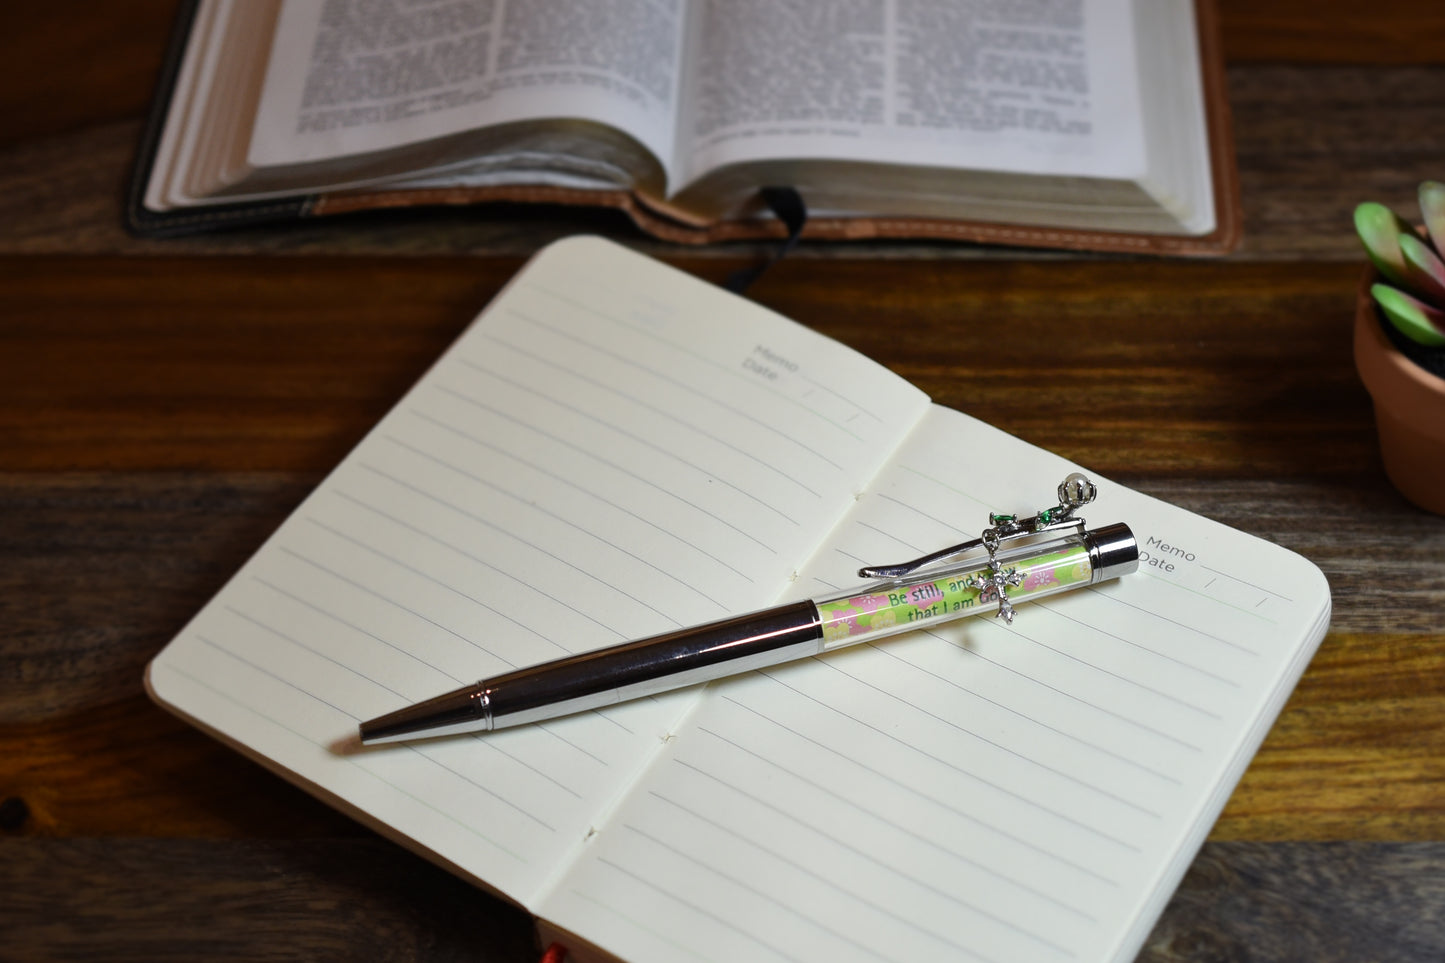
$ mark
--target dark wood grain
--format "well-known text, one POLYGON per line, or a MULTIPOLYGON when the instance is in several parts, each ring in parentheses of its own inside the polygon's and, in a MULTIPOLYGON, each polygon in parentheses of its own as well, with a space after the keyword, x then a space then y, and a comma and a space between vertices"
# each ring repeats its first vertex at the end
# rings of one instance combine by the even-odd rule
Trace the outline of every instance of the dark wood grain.
POLYGON ((285 960, 479 961, 483 963, 537 959, 529 917, 381 839, 229 841, 153 838, 137 840, 0 840, 0 889, 7 897, 0 909, 0 959, 23 961, 254 959, 285 960), (203 919, 205 929, 194 939, 178 941, 177 932, 203 919))
POLYGON ((1275 844, 1213 842, 1205 845, 1141 952, 1137 963, 1247 963, 1264 960, 1305 961, 1312 963, 1420 963, 1445 957, 1445 927, 1441 926, 1440 908, 1445 905, 1445 847, 1438 843, 1373 844, 1352 842, 1275 844))
POLYGON ((1245 236, 1239 259, 1359 260, 1360 247, 1351 230, 1351 212, 1362 200, 1380 201, 1416 223, 1420 218, 1416 196, 1420 181, 1445 177, 1445 103, 1437 92, 1445 88, 1445 65, 1381 68, 1265 64, 1231 67, 1229 83, 1245 217, 1245 236))
POLYGON ((1366 4, 1345 0, 1220 0, 1221 26, 1226 57, 1232 62, 1262 61, 1303 64, 1354 64, 1369 65, 1436 64, 1445 62, 1445 8, 1428 0, 1379 0, 1366 4))
POLYGON ((6 26, 0 70, 0 147, 26 142, 140 116, 149 102, 179 0, 129 0, 124 4, 95 4, 77 0, 61 0, 51 3, 10 5, 6 12, 6 26))
POLYGON ((320 475, 72 474, 0 474, 0 558, 0 616, 6 628, 0 647, 7 670, 0 673, 0 725, 47 720, 138 693, 145 661, 217 590, 314 485, 320 475))

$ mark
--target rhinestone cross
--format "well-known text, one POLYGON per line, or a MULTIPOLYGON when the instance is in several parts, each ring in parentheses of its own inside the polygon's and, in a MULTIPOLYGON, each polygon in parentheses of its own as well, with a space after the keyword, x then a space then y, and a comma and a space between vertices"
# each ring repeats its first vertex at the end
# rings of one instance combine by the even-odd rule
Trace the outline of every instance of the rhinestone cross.
POLYGON ((991 554, 989 560, 990 573, 986 576, 981 574, 969 577, 966 584, 970 587, 979 590, 981 598, 990 589, 996 592, 998 600, 998 611, 996 616, 1004 619, 1006 623, 1012 625, 1014 609, 1006 593, 1006 587, 1016 587, 1022 584, 1023 576, 1014 568, 1004 571, 995 557, 991 554))

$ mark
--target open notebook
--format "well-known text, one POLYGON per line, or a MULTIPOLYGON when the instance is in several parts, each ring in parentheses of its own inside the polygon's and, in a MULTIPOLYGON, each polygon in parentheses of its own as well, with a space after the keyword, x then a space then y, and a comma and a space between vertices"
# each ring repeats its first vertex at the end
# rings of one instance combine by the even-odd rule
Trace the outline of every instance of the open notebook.
POLYGON ((546 248, 152 663, 147 678, 155 700, 384 833, 529 910, 573 946, 636 961, 865 960, 1103 961, 1132 959, 1324 633, 1331 599, 1319 570, 1291 552, 1100 479, 1090 523, 1128 522, 1147 556, 1137 575, 1020 608, 1013 626, 981 616, 702 687, 515 730, 361 750, 357 722, 509 668, 852 584, 860 564, 897 561, 977 534, 989 510, 1031 512, 1052 503, 1055 484, 1076 466, 954 411, 931 405, 918 390, 850 349, 694 278, 603 241, 582 237, 546 248))

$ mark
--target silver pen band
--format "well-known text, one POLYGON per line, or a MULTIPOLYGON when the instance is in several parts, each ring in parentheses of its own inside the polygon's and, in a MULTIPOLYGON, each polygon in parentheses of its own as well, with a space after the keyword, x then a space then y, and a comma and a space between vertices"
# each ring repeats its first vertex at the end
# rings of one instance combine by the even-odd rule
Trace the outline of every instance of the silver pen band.
POLYGON ((1084 543, 1088 552, 1091 568, 1091 585, 1135 572, 1138 566, 1138 547, 1136 539, 1128 525, 1123 523, 1115 523, 1087 531, 1084 536, 1084 543))

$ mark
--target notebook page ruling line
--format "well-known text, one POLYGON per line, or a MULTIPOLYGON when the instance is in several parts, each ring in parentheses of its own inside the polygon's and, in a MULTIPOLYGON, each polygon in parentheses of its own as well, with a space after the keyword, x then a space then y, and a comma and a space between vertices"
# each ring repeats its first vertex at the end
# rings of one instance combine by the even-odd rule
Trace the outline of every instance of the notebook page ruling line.
MULTIPOLYGON (((664 959, 678 941, 708 960, 745 952, 753 958, 901 959, 938 952, 978 959, 1110 959, 1160 905, 1158 888, 1173 885, 1321 634, 1329 594, 1315 568, 1287 551, 1103 482, 1088 518, 1183 536, 1179 542, 1217 546, 1242 560, 1236 574, 1291 598, 1262 629, 1241 616, 1233 598, 1196 604, 1198 621, 1224 616, 1215 640, 1199 636, 1200 664, 1182 664, 1173 649, 1181 611, 1150 611, 1161 586, 1147 576, 1030 605, 1011 630, 980 618, 716 685, 553 901, 548 916, 631 959, 664 959)), ((878 559, 880 533, 899 534, 923 548, 950 506, 938 484, 953 488, 963 517, 978 517, 977 500, 1002 510, 1025 510, 1013 500, 1070 465, 957 414, 936 408, 913 438, 933 437, 936 446, 908 444, 822 554, 820 564, 836 571, 832 553, 878 559), (921 508, 910 529, 903 514, 921 508)))
MULTIPOLYGON (((628 429, 639 416, 635 386, 628 398, 593 373, 547 399, 526 382, 492 378, 474 367, 481 336, 515 334, 511 305, 589 330, 598 318, 572 307, 540 307, 527 285, 598 295, 610 283, 613 302, 594 302, 614 317, 645 316, 657 331, 687 345, 695 326, 736 319, 734 357, 751 352, 760 338, 828 370, 839 369, 884 417, 866 420, 843 454, 844 473, 826 465, 808 485, 829 495, 834 516, 907 426, 896 416, 922 410, 921 395, 859 355, 652 262, 596 241, 575 241, 550 248, 338 467, 151 666, 150 683, 158 700, 285 773, 524 902, 631 775, 683 703, 640 704, 491 737, 353 755, 332 752, 361 719, 503 667, 556 656, 558 637, 577 648, 716 614, 716 608, 767 604, 822 532, 760 523, 758 509, 714 480, 733 477, 750 493, 797 489, 788 479, 760 475, 742 450, 759 426, 744 417, 718 418, 716 405, 668 396, 654 426, 664 442, 628 429), (684 438, 688 416, 706 412, 711 438, 702 443, 684 438), (761 574, 763 581, 718 587, 742 572, 761 574), (678 577, 702 589, 689 594, 678 577)), ((815 415, 798 411, 776 419, 783 429, 814 433, 815 415)), ((611 333, 614 347, 655 350, 621 329, 611 333)), ((833 520, 816 508, 810 524, 824 530, 833 520)), ((567 377, 549 368, 550 385, 567 377)))

